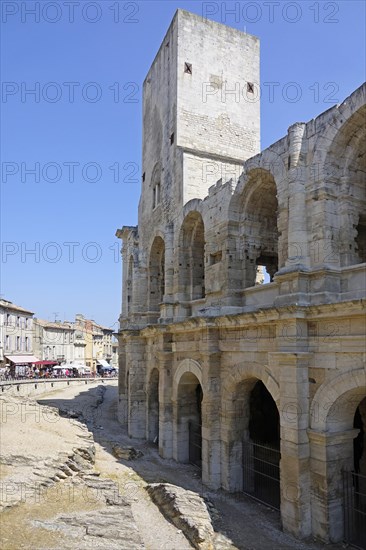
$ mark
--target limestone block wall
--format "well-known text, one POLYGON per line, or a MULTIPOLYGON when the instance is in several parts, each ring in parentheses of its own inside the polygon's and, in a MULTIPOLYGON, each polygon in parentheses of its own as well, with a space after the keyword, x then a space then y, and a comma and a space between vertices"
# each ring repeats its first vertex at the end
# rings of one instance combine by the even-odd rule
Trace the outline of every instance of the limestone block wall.
POLYGON ((182 147, 223 156, 229 159, 244 159, 252 156, 259 151, 259 38, 183 11, 177 13, 179 27, 177 64, 178 68, 178 111, 177 144, 182 147), (189 73, 180 70, 186 62, 191 65, 189 73), (248 83, 253 84, 253 92, 248 91, 248 83))
POLYGON ((225 25, 221 25, 187 12, 179 10, 177 14, 178 29, 177 82, 177 146, 184 150, 183 194, 183 204, 194 198, 202 198, 210 185, 222 177, 226 181, 234 175, 238 176, 235 167, 258 152, 260 148, 259 53, 259 39, 225 25), (212 174, 217 174, 214 180, 212 174))

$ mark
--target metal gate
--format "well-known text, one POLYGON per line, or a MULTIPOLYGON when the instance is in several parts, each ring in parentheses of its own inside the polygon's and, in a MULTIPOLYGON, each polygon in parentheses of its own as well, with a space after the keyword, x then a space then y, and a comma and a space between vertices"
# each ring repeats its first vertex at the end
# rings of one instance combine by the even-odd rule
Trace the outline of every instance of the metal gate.
POLYGON ((250 441, 243 441, 243 491, 248 495, 268 505, 277 510, 280 510, 280 450, 263 444, 250 441))
POLYGON ((344 534, 345 542, 357 548, 366 549, 366 476, 349 471, 342 470, 343 483, 344 505, 344 534))
POLYGON ((190 421, 189 424, 189 462, 194 465, 200 468, 202 467, 202 439, 201 430, 202 428, 200 424, 190 421))

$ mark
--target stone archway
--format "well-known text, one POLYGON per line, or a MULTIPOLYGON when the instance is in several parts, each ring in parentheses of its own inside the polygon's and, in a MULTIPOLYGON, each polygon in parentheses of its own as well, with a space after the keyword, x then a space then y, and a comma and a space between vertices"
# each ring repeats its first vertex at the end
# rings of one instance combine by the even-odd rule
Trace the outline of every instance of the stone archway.
POLYGON ((157 368, 154 368, 151 373, 149 379, 147 391, 147 416, 147 440, 154 443, 154 444, 158 444, 159 440, 159 372, 157 368))
POLYGON ((366 393, 366 374, 364 369, 360 368, 340 375, 320 388, 314 397, 311 408, 311 429, 309 433, 311 453, 312 499, 312 516, 313 534, 327 541, 337 542, 342 540, 345 534, 344 513, 344 492, 342 476, 342 471, 353 472, 355 465, 355 446, 354 441, 359 435, 359 428, 355 428, 355 416, 358 408, 363 410, 363 406, 366 393))
POLYGON ((249 395, 249 410, 248 439, 243 441, 243 489, 246 493, 271 506, 278 510, 280 510, 280 415, 275 402, 262 381, 256 381, 249 395))
POLYGON ((186 372, 181 378, 179 382, 177 398, 176 433, 176 459, 178 462, 199 464, 201 460, 202 436, 202 413, 201 406, 203 394, 201 385, 197 377, 192 372, 186 372))
POLYGON ((202 376, 201 369, 198 363, 192 360, 184 360, 178 368, 175 374, 173 384, 173 456, 176 461, 186 463, 191 462, 200 465, 201 458, 202 438, 202 403, 203 397, 202 376))
POLYGON ((272 281, 274 276, 282 262, 282 255, 283 242, 279 243, 280 236, 279 223, 279 210, 276 181, 270 171, 260 167, 251 169, 246 175, 246 180, 244 188, 233 196, 230 207, 230 211, 236 247, 239 252, 237 259, 236 266, 241 272, 241 278, 240 285, 242 289, 266 282, 272 281))
MULTIPOLYGON (((266 394, 266 402, 272 410, 276 410, 278 416, 279 388, 275 381, 265 368, 258 365, 258 369, 254 366, 238 369, 238 372, 227 378, 223 393, 222 410, 222 436, 223 450, 222 473, 222 484, 225 489, 231 492, 241 491, 254 492, 254 480, 251 474, 246 479, 243 469, 243 464, 246 459, 244 455, 247 447, 253 443, 253 436, 257 433, 259 440, 263 442, 267 437, 258 430, 258 422, 253 421, 253 406, 260 407, 258 398, 255 394, 260 388, 260 393, 266 394)), ((248 468, 251 469, 251 464, 247 464, 248 468)), ((249 461, 251 455, 246 455, 249 461)))
POLYGON ((364 121, 366 114, 366 108, 362 91, 355 92, 352 101, 345 101, 339 108, 328 124, 325 132, 320 133, 314 146, 314 154, 313 165, 318 167, 319 177, 314 193, 314 199, 319 200, 318 209, 321 214, 318 220, 314 220, 313 244, 311 248, 312 260, 313 264, 320 264, 327 263, 333 267, 339 266, 344 267, 366 262, 366 150, 365 145, 366 133, 364 121), (320 194, 318 187, 325 187, 320 194))
POLYGON ((179 251, 178 255, 179 259, 178 280, 179 294, 180 300, 187 301, 199 299, 205 297, 205 239, 203 219, 200 213, 196 211, 192 211, 185 217, 180 231, 179 240, 179 251))
POLYGON ((366 149, 365 145, 366 137, 365 119, 366 115, 366 106, 364 105, 349 118, 340 129, 332 142, 325 161, 325 170, 329 173, 338 191, 337 205, 339 217, 338 240, 341 266, 346 266, 366 262, 366 149), (345 159, 339 164, 341 156, 345 159))

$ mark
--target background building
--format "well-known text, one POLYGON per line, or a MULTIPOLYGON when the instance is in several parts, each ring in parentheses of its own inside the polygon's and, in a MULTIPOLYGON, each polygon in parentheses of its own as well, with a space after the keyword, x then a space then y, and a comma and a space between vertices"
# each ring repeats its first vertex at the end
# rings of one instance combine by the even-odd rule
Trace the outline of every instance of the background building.
POLYGON ((7 358, 14 356, 33 356, 33 317, 34 313, 22 307, 18 306, 7 300, 1 299, 0 302, 0 366, 4 367, 10 361, 7 358))
POLYGON ((81 314, 76 314, 75 327, 79 335, 83 337, 83 341, 85 344, 85 364, 92 369, 92 372, 97 372, 97 366, 110 364, 112 357, 112 340, 113 330, 98 324, 93 320, 88 320, 81 314))
POLYGON ((112 340, 113 330, 106 327, 104 327, 93 322, 93 351, 94 369, 99 365, 107 365, 111 364, 112 356, 112 340))
POLYGON ((18 364, 31 365, 36 362, 46 362, 57 364, 82 364, 91 368, 92 372, 97 373, 97 365, 109 365, 114 359, 114 366, 118 368, 118 343, 113 335, 113 330, 98 324, 94 321, 86 319, 83 315, 77 314, 74 322, 49 321, 36 318, 33 318, 34 313, 6 300, 0 300, 0 368, 9 365, 18 364))
POLYGON ((111 366, 116 369, 118 369, 119 365, 118 348, 118 340, 117 340, 115 335, 113 335, 112 338, 112 358, 110 362, 111 366))
POLYGON ((70 363, 74 362, 75 356, 75 329, 72 323, 59 321, 51 322, 39 319, 34 319, 34 345, 35 353, 41 360, 52 361, 59 363, 70 363))

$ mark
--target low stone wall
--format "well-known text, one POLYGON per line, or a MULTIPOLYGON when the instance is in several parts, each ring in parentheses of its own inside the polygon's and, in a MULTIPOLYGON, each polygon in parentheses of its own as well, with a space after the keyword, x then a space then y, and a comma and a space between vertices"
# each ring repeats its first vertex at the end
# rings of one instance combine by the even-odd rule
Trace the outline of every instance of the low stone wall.
POLYGON ((103 384, 118 383, 118 377, 108 378, 101 378, 96 378, 49 379, 45 380, 40 379, 32 380, 18 380, 8 381, 0 383, 0 395, 4 392, 9 392, 10 395, 29 396, 35 396, 55 390, 59 390, 71 386, 83 386, 87 385, 92 386, 103 384))

